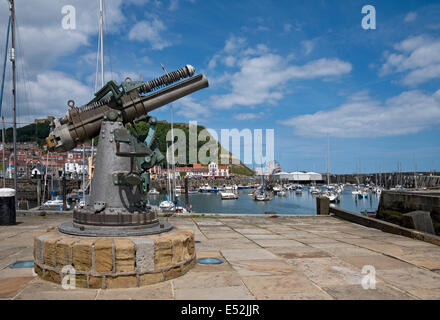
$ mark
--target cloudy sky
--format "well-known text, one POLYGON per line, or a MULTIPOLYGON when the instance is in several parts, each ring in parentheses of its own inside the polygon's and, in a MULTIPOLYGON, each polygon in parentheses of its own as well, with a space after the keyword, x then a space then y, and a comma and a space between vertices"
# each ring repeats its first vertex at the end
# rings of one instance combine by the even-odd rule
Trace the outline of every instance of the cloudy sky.
MULTIPOLYGON (((315 0, 303 1, 281 0, 276 1, 150 0, 105 0, 105 80, 122 80, 127 77, 147 80, 162 74, 161 63, 170 71, 190 63, 209 78, 210 87, 175 103, 175 121, 196 121, 220 133, 220 129, 275 129, 275 157, 285 171, 302 170, 325 172, 327 155, 327 134, 330 138, 330 170, 337 173, 387 171, 395 171, 400 162, 404 170, 423 170, 440 169, 440 5, 433 1, 335 1, 315 0), (372 4, 376 10, 376 30, 362 29, 362 6, 372 4)), ((95 87, 99 16, 99 0, 16 0, 18 67, 18 107, 19 121, 25 122, 48 115, 61 116, 67 111, 66 101, 73 98, 78 106, 91 99, 95 87), (66 4, 76 8, 76 30, 62 29, 62 9, 66 4)), ((7 0, 0 0, 0 54, 3 58, 8 12, 7 0)), ((11 118, 10 81, 6 81, 3 114, 7 120, 11 118)), ((168 108, 153 112, 158 118, 170 120, 168 108)), ((5 78, 11 79, 9 69, 5 78)))

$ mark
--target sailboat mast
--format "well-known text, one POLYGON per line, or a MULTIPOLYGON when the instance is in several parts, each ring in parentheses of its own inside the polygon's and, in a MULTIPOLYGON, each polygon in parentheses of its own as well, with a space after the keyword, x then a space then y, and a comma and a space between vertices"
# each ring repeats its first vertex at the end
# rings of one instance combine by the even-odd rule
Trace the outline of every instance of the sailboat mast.
MULTIPOLYGON (((101 87, 104 87, 104 61, 103 56, 104 58, 103 49, 103 0, 100 0, 100 21, 99 34, 100 42, 99 49, 101 69, 101 87)), ((91 158, 89 172, 92 173, 93 164, 94 162, 94 139, 92 139, 91 144, 91 158)), ((92 185, 90 182, 89 190, 89 194, 91 193, 92 189, 92 185)), ((91 179, 91 175, 90 174, 89 179, 91 179)), ((95 78, 95 79, 97 83, 97 78, 95 78)), ((96 83, 95 85, 95 90, 96 88, 96 83)), ((97 68, 96 72, 99 69, 97 68)), ((85 197, 84 200, 85 202, 85 197)))
POLYGON ((2 111, 2 106, 4 87, 5 75, 6 71, 6 67, 8 51, 9 41, 9 37, 11 22, 11 17, 9 17, 8 24, 8 26, 6 36, 5 53, 4 57, 2 75, 2 79, 0 91, 0 115, 2 115, 1 109, 2 111))
POLYGON ((82 173, 83 191, 83 199, 85 205, 86 201, 85 203, 86 200, 85 195, 86 190, 85 179, 85 146, 83 143, 82 148, 82 173))
POLYGON ((330 147, 329 140, 329 136, 327 133, 328 147, 328 151, 327 168, 327 173, 328 187, 330 184, 330 176, 329 172, 330 164, 330 147))
POLYGON ((104 53, 103 46, 103 0, 100 0, 100 49, 101 71, 101 85, 103 88, 104 84, 104 56, 103 51, 104 53))
MULTIPOLYGON (((171 146, 171 170, 173 174, 172 184, 172 186, 170 181, 170 199, 174 204, 175 196, 174 194, 176 186, 175 181, 175 175, 174 146, 174 140, 173 121, 173 111, 172 104, 170 104, 170 111, 171 131, 171 137, 172 141, 171 146)), ((165 74, 167 73, 165 68, 163 64, 161 64, 161 66, 165 74)))
POLYGON ((14 168, 14 188, 17 193, 17 162, 16 129, 16 77, 15 54, 15 13, 14 0, 10 0, 10 6, 11 28, 11 49, 10 58, 12 65, 12 86, 13 106, 12 104, 13 110, 13 140, 14 160, 13 164, 14 168))
POLYGON ((171 103, 170 105, 170 110, 171 116, 170 114, 171 126, 171 135, 172 139, 171 152, 172 153, 171 158, 172 164, 171 164, 173 175, 173 182, 171 195, 174 203, 175 196, 175 194, 174 196, 176 186, 175 179, 175 168, 174 149, 174 140, 173 121, 173 108, 171 103))
POLYGON ((2 162, 3 180, 3 188, 7 187, 6 186, 6 180, 5 161, 5 150, 6 146, 5 139, 5 125, 4 118, 2 115, 2 140, 3 144, 2 155, 2 162))

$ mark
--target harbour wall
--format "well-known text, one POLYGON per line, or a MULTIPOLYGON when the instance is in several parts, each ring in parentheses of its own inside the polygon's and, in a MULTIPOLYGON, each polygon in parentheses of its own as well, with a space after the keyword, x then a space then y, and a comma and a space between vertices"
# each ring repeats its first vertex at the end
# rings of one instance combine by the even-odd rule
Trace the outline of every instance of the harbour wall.
MULTIPOLYGON (((24 179, 17 179, 17 192, 16 197, 18 201, 20 209, 26 209, 34 207, 39 203, 41 203, 44 193, 44 198, 47 199, 49 193, 50 195, 50 190, 58 190, 58 194, 62 194, 62 179, 54 179, 53 184, 53 189, 52 188, 52 183, 50 180, 46 181, 46 187, 43 179, 24 179)), ((66 192, 69 193, 75 189, 79 189, 83 181, 75 179, 75 180, 66 179, 66 192)), ((5 188, 14 188, 14 179, 6 179, 5 188)), ((2 187, 2 183, 0 180, 0 184, 2 187)))
POLYGON ((436 234, 440 235, 440 191, 388 191, 384 190, 381 195, 376 218, 386 221, 402 225, 402 214, 418 210, 429 212, 433 223, 436 234))
MULTIPOLYGON (((400 185, 407 187, 414 187, 416 186, 420 188, 424 187, 431 188, 440 187, 440 176, 438 173, 428 172, 417 172, 415 175, 414 172, 391 172, 387 173, 380 173, 358 174, 330 174, 330 183, 335 183, 368 184, 374 183, 375 184, 384 186, 386 188, 391 188, 400 185)), ((326 182, 327 177, 323 174, 325 181, 326 182)))
POLYGON ((425 233, 416 230, 405 228, 395 224, 380 220, 376 218, 372 218, 354 213, 343 209, 334 207, 329 207, 329 213, 339 218, 358 224, 368 227, 377 229, 385 232, 404 236, 412 239, 416 239, 437 245, 440 245, 440 237, 438 236, 425 233))

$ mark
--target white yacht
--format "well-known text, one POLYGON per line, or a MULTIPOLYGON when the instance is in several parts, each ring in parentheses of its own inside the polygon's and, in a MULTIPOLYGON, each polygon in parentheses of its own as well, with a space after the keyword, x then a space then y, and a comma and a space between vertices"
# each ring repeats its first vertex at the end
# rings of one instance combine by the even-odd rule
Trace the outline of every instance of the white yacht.
POLYGON ((310 193, 316 195, 321 193, 320 189, 319 188, 315 186, 311 186, 310 189, 310 193))
MULTIPOLYGON (((54 200, 49 200, 43 203, 44 204, 40 207, 43 209, 48 210, 53 210, 62 211, 63 207, 63 200, 61 199, 52 199, 54 200)), ((66 207, 69 211, 70 208, 70 205, 66 203, 66 207)))
POLYGON ((159 207, 162 211, 163 210, 169 211, 174 209, 174 207, 175 207, 173 202, 168 200, 164 200, 166 201, 162 201, 159 205, 159 207))
POLYGON ((235 193, 231 192, 226 192, 227 191, 223 192, 220 192, 221 199, 224 200, 234 200, 239 198, 239 195, 235 193))
POLYGON ((206 193, 207 193, 211 192, 212 188, 213 187, 209 186, 209 184, 205 184, 199 187, 199 192, 206 193))
POLYGON ((287 192, 285 190, 281 190, 277 192, 277 196, 282 197, 287 196, 287 192))
POLYGON ((258 192, 255 194, 254 195, 254 200, 257 201, 271 201, 272 199, 268 193, 264 191, 265 192, 258 192))
POLYGON ((328 191, 324 194, 326 195, 324 196, 328 198, 330 202, 337 202, 338 200, 338 194, 330 191, 328 191))
MULTIPOLYGON (((184 207, 182 206, 176 206, 174 210, 174 213, 178 215, 187 215, 191 214, 191 211, 189 211, 184 207)), ((189 209, 191 210, 191 208, 189 209)))
POLYGON ((154 188, 148 191, 149 196, 150 195, 158 195, 161 193, 154 188))

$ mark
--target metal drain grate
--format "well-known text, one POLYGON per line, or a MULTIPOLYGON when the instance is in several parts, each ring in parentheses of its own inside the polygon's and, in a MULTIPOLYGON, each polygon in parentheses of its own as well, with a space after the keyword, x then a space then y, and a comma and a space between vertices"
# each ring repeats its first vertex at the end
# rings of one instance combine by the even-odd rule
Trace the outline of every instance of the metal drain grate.
POLYGON ((11 268, 15 269, 16 268, 33 268, 34 266, 34 261, 32 260, 27 260, 25 261, 17 261, 9 265, 8 267, 11 268))
POLYGON ((216 258, 201 258, 196 261, 200 264, 203 264, 214 265, 223 263, 223 260, 216 258))

